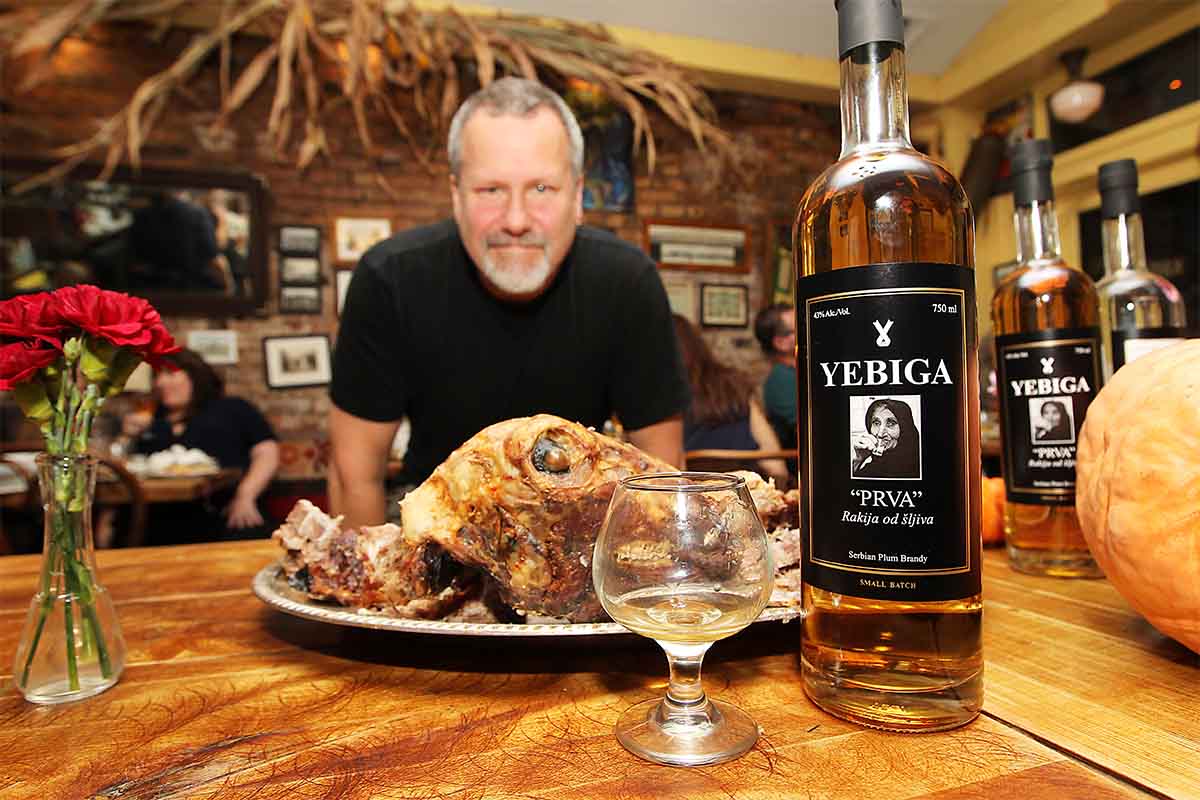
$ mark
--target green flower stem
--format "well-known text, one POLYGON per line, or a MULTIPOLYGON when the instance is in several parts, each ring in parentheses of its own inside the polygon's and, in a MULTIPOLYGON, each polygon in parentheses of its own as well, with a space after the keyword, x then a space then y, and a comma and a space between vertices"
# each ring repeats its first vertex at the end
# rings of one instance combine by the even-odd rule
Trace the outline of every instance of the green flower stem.
POLYGON ((53 538, 57 539, 62 559, 62 574, 64 597, 64 624, 65 628, 69 687, 73 691, 80 689, 79 682, 74 623, 74 596, 77 592, 74 567, 78 545, 74 522, 79 519, 79 512, 70 508, 77 503, 76 491, 79 469, 68 468, 56 478, 56 498, 59 502, 53 522, 55 529, 53 538))
POLYGON ((113 673, 107 646, 102 633, 100 621, 93 603, 89 603, 84 606, 86 621, 91 630, 96 647, 98 659, 102 677, 107 678, 113 673))
POLYGON ((41 581, 41 597, 39 615, 32 642, 22 672, 21 686, 27 685, 32 662, 37 651, 40 640, 49 612, 53 605, 53 596, 50 591, 50 576, 58 555, 57 548, 51 546, 49 555, 44 560, 41 581))
POLYGON ((76 691, 80 689, 77 660, 74 638, 73 603, 71 596, 68 592, 64 599, 64 618, 66 641, 69 690, 76 691))

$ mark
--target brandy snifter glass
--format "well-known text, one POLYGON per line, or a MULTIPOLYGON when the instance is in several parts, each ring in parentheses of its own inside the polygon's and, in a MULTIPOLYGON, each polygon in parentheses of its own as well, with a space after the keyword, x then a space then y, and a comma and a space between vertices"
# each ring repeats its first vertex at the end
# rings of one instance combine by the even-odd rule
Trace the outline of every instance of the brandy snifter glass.
POLYGON ((635 476, 622 480, 616 488, 594 549, 593 578, 598 597, 611 617, 633 632, 656 640, 666 653, 671 674, 666 696, 636 704, 623 713, 616 726, 617 738, 626 749, 643 758, 661 764, 687 766, 718 763, 741 756, 757 742, 758 726, 748 714, 728 703, 707 698, 701 683, 701 661, 713 642, 733 635, 754 621, 766 606, 772 590, 773 568, 769 543, 744 480, 729 474, 684 472, 635 476))

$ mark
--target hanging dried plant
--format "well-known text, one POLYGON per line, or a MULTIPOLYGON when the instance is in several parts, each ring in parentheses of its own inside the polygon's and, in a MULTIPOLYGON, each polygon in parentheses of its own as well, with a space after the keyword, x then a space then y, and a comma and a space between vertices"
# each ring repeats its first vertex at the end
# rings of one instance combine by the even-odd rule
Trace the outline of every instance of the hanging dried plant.
MULTIPOLYGON (((105 152, 104 178, 125 158, 136 168, 142 148, 172 93, 182 91, 213 51, 219 53, 221 102, 211 127, 218 134, 274 72, 274 94, 267 122, 268 139, 279 155, 294 159, 302 170, 328 149, 324 123, 331 110, 348 103, 361 144, 369 158, 377 154, 367 115, 376 110, 412 148, 422 165, 431 166, 435 157, 430 141, 439 141, 469 84, 487 85, 501 74, 582 79, 599 86, 633 120, 635 153, 644 147, 649 170, 655 169, 656 149, 648 108, 656 108, 691 135, 697 146, 736 168, 742 159, 728 134, 719 129, 712 104, 681 68, 656 54, 621 46, 602 27, 516 16, 467 16, 453 9, 421 12, 404 0, 221 0, 211 18, 172 65, 142 82, 124 108, 103 123, 91 137, 56 152, 62 163, 14 188, 19 192, 58 179, 98 151, 105 152), (230 71, 230 39, 241 32, 263 45, 235 78, 230 71), (416 114, 431 136, 407 123, 394 98, 408 92, 416 114), (293 152, 291 142, 294 112, 302 115, 304 136, 293 152), (341 80, 323 79, 333 69, 341 80)), ((118 21, 140 22, 161 30, 172 25, 185 6, 184 0, 53 0, 39 9, 0 17, 0 51, 5 59, 38 52, 41 58, 28 70, 19 92, 52 78, 51 58, 64 38, 83 35, 95 24, 118 21)))

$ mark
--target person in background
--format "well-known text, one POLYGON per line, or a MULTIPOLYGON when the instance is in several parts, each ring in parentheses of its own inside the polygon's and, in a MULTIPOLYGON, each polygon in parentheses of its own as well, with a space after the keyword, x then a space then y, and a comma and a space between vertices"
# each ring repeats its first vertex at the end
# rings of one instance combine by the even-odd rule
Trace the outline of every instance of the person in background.
POLYGON ((755 318, 755 334, 764 353, 772 365, 763 387, 763 401, 768 419, 780 442, 786 447, 794 447, 796 443, 797 405, 797 378, 795 365, 796 333, 794 312, 792 306, 785 304, 774 304, 760 311, 755 318))
POLYGON ((158 402, 156 411, 131 411, 122 421, 121 442, 126 452, 149 454, 165 450, 176 444, 201 450, 211 456, 222 467, 235 467, 245 471, 236 488, 212 496, 202 508, 171 508, 174 504, 152 507, 147 531, 150 544, 222 538, 254 538, 265 533, 265 520, 256 502, 279 468, 279 447, 274 432, 262 413, 246 400, 224 394, 224 383, 214 369, 195 352, 185 349, 169 357, 178 370, 162 369, 155 373, 154 393, 158 402))
POLYGON ((615 412, 633 444, 675 466, 682 463, 682 416, 689 394, 671 329, 669 304, 654 262, 641 250, 605 232, 579 225, 582 218, 583 138, 575 118, 560 97, 537 82, 509 76, 469 96, 452 119, 447 146, 453 219, 398 234, 372 247, 359 262, 347 292, 333 360, 329 488, 333 513, 344 514, 346 526, 380 524, 386 517, 384 481, 389 448, 399 421, 407 415, 413 428, 401 480, 417 484, 468 438, 497 421, 545 412, 598 428, 615 412))
MULTIPOLYGON (((692 400, 684 419, 684 449, 780 450, 780 444, 757 399, 752 381, 746 374, 717 360, 695 326, 683 316, 674 313, 673 318, 676 334, 692 393, 692 400)), ((790 479, 785 461, 781 459, 762 459, 749 466, 766 477, 774 478, 778 488, 789 487, 790 479)))

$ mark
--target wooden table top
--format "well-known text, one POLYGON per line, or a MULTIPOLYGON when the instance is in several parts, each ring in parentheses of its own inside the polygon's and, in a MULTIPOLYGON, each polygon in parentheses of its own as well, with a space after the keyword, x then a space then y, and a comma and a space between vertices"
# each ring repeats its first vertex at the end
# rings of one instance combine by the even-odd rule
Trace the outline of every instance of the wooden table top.
POLYGON ((52 708, 29 705, 11 688, 10 663, 36 579, 38 556, 0 557, 0 796, 7 798, 463 798, 723 798, 937 799, 1200 798, 1200 657, 1155 632, 1105 582, 1038 579, 1013 573, 996 550, 985 556, 986 699, 983 716, 963 729, 939 734, 889 734, 861 728, 823 714, 804 697, 798 677, 798 627, 794 622, 759 624, 713 647, 704 667, 709 693, 736 703, 756 717, 765 733, 755 749, 734 763, 691 769, 667 768, 641 761, 621 749, 611 727, 627 705, 663 693, 666 661, 654 643, 635 637, 525 641, 413 635, 345 628, 290 617, 265 606, 249 591, 251 577, 278 554, 270 542, 257 541, 98 553, 102 580, 115 598, 128 645, 128 666, 116 687, 87 701, 52 708))

